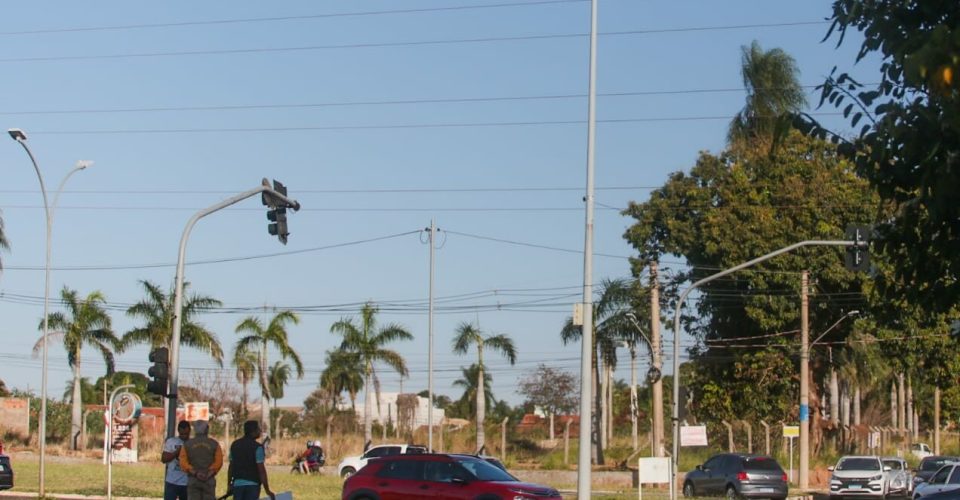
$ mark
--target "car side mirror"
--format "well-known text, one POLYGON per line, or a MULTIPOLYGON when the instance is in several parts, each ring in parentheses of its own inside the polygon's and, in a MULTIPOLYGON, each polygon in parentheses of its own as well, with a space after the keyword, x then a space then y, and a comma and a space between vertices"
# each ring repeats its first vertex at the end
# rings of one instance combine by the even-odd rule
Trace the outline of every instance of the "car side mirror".
POLYGON ((702 465, 697 465, 696 467, 696 471, 697 470, 703 471, 704 470, 702 465))
POLYGON ((827 469, 828 471, 833 472, 835 469, 835 467, 833 466, 828 466, 827 469))

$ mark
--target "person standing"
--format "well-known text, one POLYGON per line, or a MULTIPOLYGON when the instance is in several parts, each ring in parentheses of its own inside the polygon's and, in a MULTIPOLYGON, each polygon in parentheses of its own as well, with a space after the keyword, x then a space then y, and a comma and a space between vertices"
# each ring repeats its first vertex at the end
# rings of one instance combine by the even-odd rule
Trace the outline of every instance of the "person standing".
POLYGON ((265 492, 272 500, 277 499, 269 486, 267 474, 264 463, 265 459, 265 453, 264 446, 256 440, 261 436, 260 423, 254 420, 244 422, 244 436, 234 441, 230 447, 228 472, 229 490, 233 492, 233 500, 259 500, 261 485, 265 492))
POLYGON ((188 500, 216 500, 216 475, 222 467, 223 461, 223 455, 222 450, 218 442, 208 436, 209 427, 207 421, 198 420, 194 422, 194 429, 195 437, 185 442, 181 449, 179 458, 181 469, 188 474, 188 500))
POLYGON ((180 467, 179 456, 180 450, 183 445, 190 437, 190 423, 184 420, 179 422, 177 429, 178 436, 167 438, 164 444, 160 461, 166 465, 163 500, 188 500, 187 490, 188 476, 180 467))

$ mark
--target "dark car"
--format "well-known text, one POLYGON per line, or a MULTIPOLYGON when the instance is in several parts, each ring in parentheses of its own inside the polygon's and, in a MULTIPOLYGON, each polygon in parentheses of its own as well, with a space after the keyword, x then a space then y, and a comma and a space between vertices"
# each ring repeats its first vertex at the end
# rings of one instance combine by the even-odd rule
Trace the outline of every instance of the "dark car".
POLYGON ((5 455, 0 452, 0 490, 11 489, 14 485, 14 474, 9 456, 5 455))
POLYGON ((748 454, 728 454, 715 455, 686 475, 683 485, 683 495, 689 497, 711 495, 724 495, 730 498, 771 498, 780 500, 786 498, 788 489, 787 477, 781 466, 772 457, 748 454))
POLYGON ((954 456, 930 456, 922 459, 915 472, 913 480, 915 486, 921 483, 926 482, 944 465, 951 463, 960 462, 960 457, 954 456))
POLYGON ((522 482, 505 471, 483 459, 468 455, 444 454, 422 454, 418 455, 395 455, 371 460, 361 469, 345 481, 341 500, 410 500, 426 498, 458 499, 497 498, 511 498, 561 499, 559 492, 551 487, 522 482))

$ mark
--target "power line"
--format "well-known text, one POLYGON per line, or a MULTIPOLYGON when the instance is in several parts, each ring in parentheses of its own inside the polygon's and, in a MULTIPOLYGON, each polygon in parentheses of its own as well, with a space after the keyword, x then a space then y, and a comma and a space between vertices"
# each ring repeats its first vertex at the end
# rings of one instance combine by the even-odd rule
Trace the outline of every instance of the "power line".
MULTIPOLYGON (((476 188, 403 188, 361 189, 297 189, 297 194, 379 194, 462 193, 513 192, 582 192, 584 187, 542 187, 530 186, 528 187, 498 187, 476 188)), ((64 194, 133 194, 142 195, 146 194, 171 195, 198 194, 235 194, 238 190, 130 190, 78 189, 80 190, 63 190, 64 194)), ((599 191, 655 190, 661 186, 606 186, 594 188, 599 191)), ((37 194, 40 190, 32 189, 0 189, 0 193, 23 194, 37 194)))
POLYGON ((186 21, 163 23, 150 23, 44 29, 0 32, 0 36, 36 35, 43 34, 72 33, 125 30, 150 29, 252 23, 279 22, 349 17, 363 17, 385 15, 427 13, 514 7, 537 6, 544 5, 574 3, 582 3, 588 0, 541 0, 537 1, 511 2, 495 4, 464 5, 458 6, 352 12, 264 17, 209 20, 205 21, 186 21))
MULTIPOLYGON (((589 33, 558 33, 554 34, 527 35, 408 41, 404 42, 374 42, 343 44, 299 46, 293 47, 262 47, 230 49, 217 49, 111 54, 76 55, 72 56, 35 56, 0 59, 0 63, 31 62, 79 61, 142 58, 217 55, 261 54, 289 52, 397 47, 439 46, 444 45, 509 42, 583 38, 588 37, 589 33)), ((800 22, 766 23, 739 25, 709 26, 602 32, 600 36, 630 36, 654 34, 733 30, 767 28, 776 28, 819 25, 826 25, 828 21, 800 21, 800 22)))
MULTIPOLYGON (((473 234, 447 230, 445 231, 449 234, 489 241, 533 248, 544 249, 561 252, 577 254, 582 254, 584 250, 569 249, 544 245, 523 242, 473 234)), ((594 253, 595 256, 620 259, 628 259, 629 256, 600 253, 594 253)))

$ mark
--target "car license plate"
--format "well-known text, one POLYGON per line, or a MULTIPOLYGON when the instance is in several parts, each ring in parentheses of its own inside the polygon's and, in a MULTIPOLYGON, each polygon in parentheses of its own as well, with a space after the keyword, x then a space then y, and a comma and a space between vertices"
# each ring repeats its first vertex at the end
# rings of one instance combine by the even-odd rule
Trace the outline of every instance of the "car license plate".
POLYGON ((775 489, 774 488, 766 487, 762 487, 764 488, 759 488, 759 492, 767 493, 771 493, 775 491, 775 489))
POLYGON ((852 484, 848 486, 850 487, 848 488, 853 489, 861 489, 862 487, 862 485, 858 484, 852 484))

